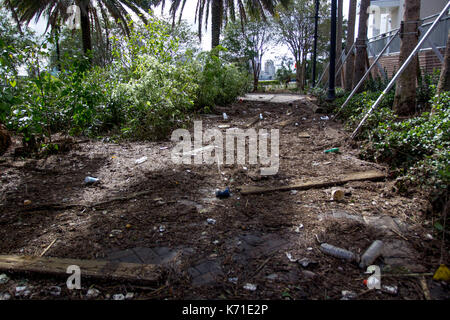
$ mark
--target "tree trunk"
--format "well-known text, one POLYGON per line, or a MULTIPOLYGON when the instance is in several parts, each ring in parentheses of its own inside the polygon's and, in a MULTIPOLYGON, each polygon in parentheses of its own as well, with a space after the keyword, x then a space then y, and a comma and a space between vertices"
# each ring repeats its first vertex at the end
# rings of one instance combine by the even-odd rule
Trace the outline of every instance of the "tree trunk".
POLYGON ((356 13, 356 4, 357 0, 350 0, 349 12, 348 23, 347 35, 346 46, 346 52, 349 56, 346 61, 346 68, 345 75, 346 73, 345 84, 345 90, 350 91, 353 89, 353 75, 354 67, 355 55, 353 50, 349 53, 349 50, 352 46, 354 42, 355 29, 356 13))
POLYGON ((449 31, 447 40, 445 56, 441 71, 440 77, 437 89, 438 94, 445 91, 450 91, 450 31, 449 31))
POLYGON ((84 54, 85 54, 89 53, 87 52, 92 50, 92 43, 90 29, 90 23, 88 10, 89 0, 77 0, 77 4, 80 8, 81 13, 80 14, 80 21, 82 36, 82 40, 83 50, 84 54))
MULTIPOLYGON (((343 27, 343 0, 338 0, 337 24, 337 28, 336 47, 336 70, 338 69, 342 62, 341 56, 342 54, 342 49, 343 27)), ((337 75, 336 82, 336 86, 338 86, 342 87, 341 79, 340 75, 337 75)))
POLYGON ((0 155, 2 155, 8 148, 11 144, 11 140, 10 136, 8 132, 0 122, 0 155))
POLYGON ((220 41, 221 28, 222 24, 223 4, 223 0, 212 0, 211 9, 212 20, 211 21, 212 25, 211 26, 212 37, 211 42, 211 49, 212 49, 219 45, 220 41))
POLYGON ((300 59, 299 60, 295 62, 296 70, 296 85, 298 90, 302 90, 302 84, 303 80, 302 75, 302 68, 301 64, 300 59))
MULTIPOLYGON (((414 113, 416 108, 416 85, 417 59, 413 59, 397 81, 393 109, 399 115, 406 115, 414 113)), ((403 64, 416 46, 419 38, 418 31, 418 27, 420 16, 420 0, 410 0, 405 2, 405 10, 400 33, 401 43, 399 59, 399 65, 403 64)))
MULTIPOLYGON (((358 36, 356 40, 356 56, 355 60, 354 71, 353 86, 355 86, 362 78, 365 72, 366 45, 367 31, 367 20, 369 15, 368 12, 368 8, 371 0, 361 0, 360 11, 359 23, 358 36)), ((363 86, 360 86, 359 92, 363 90, 363 86)))

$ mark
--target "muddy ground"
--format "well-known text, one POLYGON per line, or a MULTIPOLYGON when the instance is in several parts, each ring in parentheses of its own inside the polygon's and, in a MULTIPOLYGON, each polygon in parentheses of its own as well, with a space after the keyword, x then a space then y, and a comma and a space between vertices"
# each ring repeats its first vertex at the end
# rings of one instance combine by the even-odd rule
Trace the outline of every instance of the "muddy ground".
MULTIPOLYGON (((120 260, 121 253, 130 250, 168 250, 170 254, 158 260, 165 271, 160 284, 154 287, 84 280, 82 290, 70 291, 65 288, 65 280, 10 273, 8 282, 0 285, 0 294, 10 293, 11 299, 86 299, 86 292, 91 286, 100 290, 99 299, 110 299, 114 294, 134 292, 133 299, 343 299, 343 291, 352 291, 351 299, 425 299, 426 294, 419 277, 403 274, 434 273, 440 262, 448 263, 448 246, 441 250, 441 242, 427 216, 430 206, 420 195, 401 196, 395 193, 393 180, 352 182, 341 186, 346 195, 342 201, 330 201, 332 188, 322 188, 251 195, 241 195, 238 189, 241 185, 280 186, 317 178, 335 179, 347 173, 379 169, 389 174, 384 165, 365 162, 358 158, 358 149, 350 144, 342 124, 322 118, 327 115, 314 113, 304 101, 289 103, 265 103, 244 101, 225 108, 217 108, 215 115, 198 115, 205 129, 226 125, 244 129, 262 114, 264 119, 250 125, 255 129, 280 129, 280 168, 276 175, 260 176, 260 165, 245 164, 223 165, 178 165, 171 162, 171 151, 175 144, 171 141, 151 142, 113 142, 88 140, 72 145, 70 151, 38 159, 13 157, 14 145, 0 160, 0 254, 39 255, 55 240, 44 256, 66 258, 120 260), (356 264, 326 255, 319 250, 319 240, 361 254, 376 238, 385 242, 385 252, 376 262, 382 269, 382 284, 398 287, 397 295, 367 288, 362 281, 368 277, 356 264), (215 190, 231 188, 231 197, 224 199, 215 198, 215 190), (31 291, 25 297, 15 294, 16 287, 23 284, 31 291), (84 183, 85 176, 99 177, 99 183, 88 185, 84 183), (305 267, 294 260, 307 258, 311 263, 305 267), (323 153, 328 148, 339 147, 340 153, 323 153), (52 286, 62 287, 62 294, 52 294, 52 286), (256 290, 244 289, 247 283, 256 285, 256 290), (137 165, 135 160, 145 156, 149 159, 137 165), (201 275, 200 265, 206 266, 207 276, 201 275), (229 119, 224 121, 221 114, 225 109, 229 119), (216 224, 208 223, 206 219, 214 219, 216 224)), ((425 276, 432 299, 449 299, 448 284, 431 280, 431 276, 425 276)), ((21 144, 16 136, 15 148, 21 144)))

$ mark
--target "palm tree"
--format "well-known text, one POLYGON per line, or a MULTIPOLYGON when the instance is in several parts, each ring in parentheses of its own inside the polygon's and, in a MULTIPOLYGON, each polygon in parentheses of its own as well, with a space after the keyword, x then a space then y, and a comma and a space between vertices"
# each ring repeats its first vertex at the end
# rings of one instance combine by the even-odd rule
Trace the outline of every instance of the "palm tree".
MULTIPOLYGON (((361 0, 360 7, 359 23, 358 36, 356 40, 356 55, 354 67, 353 82, 353 88, 361 80, 365 72, 366 60, 367 53, 366 49, 367 27, 367 20, 369 16, 368 11, 370 4, 370 0, 361 0)), ((362 92, 363 87, 358 90, 362 92)))
POLYGON ((126 8, 130 9, 140 17, 145 22, 147 21, 142 13, 141 9, 149 9, 151 1, 139 0, 45 0, 9 0, 10 9, 15 9, 21 23, 29 23, 33 18, 37 21, 42 15, 46 16, 48 20, 47 27, 51 26, 53 30, 62 21, 69 19, 68 8, 73 5, 77 5, 80 9, 80 24, 82 36, 82 42, 83 50, 85 54, 92 49, 91 34, 92 24, 95 24, 98 33, 102 29, 100 24, 99 13, 104 17, 108 16, 112 16, 125 34, 129 35, 129 30, 127 22, 131 19, 128 15, 126 8))
POLYGON ((353 51, 351 52, 348 51, 352 46, 354 42, 355 27, 356 13, 356 4, 357 0, 350 0, 349 8, 348 25, 347 31, 346 48, 346 54, 348 55, 346 63, 345 80, 345 90, 350 91, 353 89, 352 83, 353 77, 354 63, 355 55, 353 51))
MULTIPOLYGON (((242 23, 247 22, 247 15, 256 18, 266 19, 266 12, 273 14, 275 6, 280 3, 286 7, 291 0, 197 0, 197 2, 195 18, 198 23, 198 32, 200 39, 202 35, 203 20, 207 27, 209 15, 211 14, 211 29, 212 34, 211 47, 213 48, 219 45, 223 22, 227 23, 229 19, 235 22, 236 11, 238 11, 242 23)), ((171 2, 170 13, 174 22, 178 11, 179 11, 179 20, 181 20, 183 10, 187 0, 170 0, 171 2)), ((164 9, 165 1, 167 0, 156 0, 156 4, 162 4, 162 10, 164 9)))

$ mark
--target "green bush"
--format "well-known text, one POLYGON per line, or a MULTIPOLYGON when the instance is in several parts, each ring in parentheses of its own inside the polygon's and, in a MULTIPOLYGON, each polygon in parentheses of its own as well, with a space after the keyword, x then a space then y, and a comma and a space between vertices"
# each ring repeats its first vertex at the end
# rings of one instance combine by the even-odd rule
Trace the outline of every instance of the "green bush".
POLYGON ((226 50, 224 47, 219 46, 209 52, 202 52, 199 56, 199 60, 202 69, 198 76, 199 76, 198 85, 199 85, 196 102, 195 103, 197 107, 210 107, 215 104, 220 105, 228 104, 234 101, 236 97, 246 92, 248 88, 249 81, 247 73, 239 69, 235 64, 226 62, 220 58, 220 52, 226 50))

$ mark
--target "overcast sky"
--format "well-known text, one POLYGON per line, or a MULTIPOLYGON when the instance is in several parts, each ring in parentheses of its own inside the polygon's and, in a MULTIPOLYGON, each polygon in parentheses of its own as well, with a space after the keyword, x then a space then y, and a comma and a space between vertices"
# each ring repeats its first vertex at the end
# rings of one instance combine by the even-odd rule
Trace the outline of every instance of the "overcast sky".
MULTIPOLYGON (((183 13, 182 18, 186 20, 191 23, 194 31, 198 30, 195 23, 195 12, 197 0, 187 0, 183 13)), ((271 48, 263 58, 263 64, 266 59, 278 60, 275 58, 285 55, 291 56, 287 48, 288 47, 280 46, 275 48, 271 48)), ((207 30, 204 29, 202 33, 202 41, 201 45, 204 50, 211 50, 211 19, 209 19, 208 24, 207 30)), ((30 27, 37 31, 39 35, 44 32, 46 25, 46 19, 41 18, 38 23, 34 23, 34 19, 30 24, 30 27)), ((344 19, 347 19, 348 12, 349 0, 344 0, 344 4, 343 8, 344 12, 344 19)), ((167 17, 170 5, 170 0, 166 0, 166 5, 164 13, 167 17)), ((161 16, 161 7, 155 9, 155 13, 157 16, 161 16)), ((276 61, 275 62, 276 65, 280 65, 276 61)))

